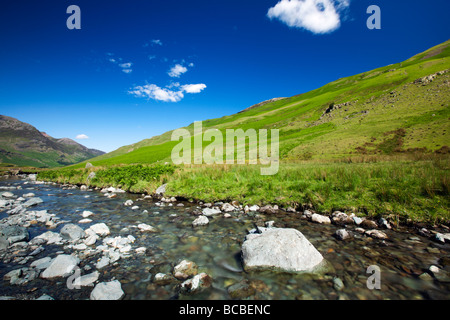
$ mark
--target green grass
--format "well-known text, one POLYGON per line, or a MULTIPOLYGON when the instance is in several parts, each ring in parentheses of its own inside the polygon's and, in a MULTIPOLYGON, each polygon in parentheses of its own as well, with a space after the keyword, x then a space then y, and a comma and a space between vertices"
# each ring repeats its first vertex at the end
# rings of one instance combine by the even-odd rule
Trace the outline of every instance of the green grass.
POLYGON ((450 222, 449 199, 450 168, 448 158, 431 161, 409 161, 362 163, 319 163, 285 164, 280 166, 279 174, 272 176, 261 176, 257 166, 220 166, 187 168, 176 173, 176 178, 169 182, 168 192, 172 194, 211 202, 219 199, 227 201, 236 200, 243 204, 276 204, 286 207, 290 206, 297 207, 309 205, 316 210, 325 213, 331 213, 336 210, 350 211, 368 216, 389 216, 395 219, 432 222, 450 222))
POLYGON ((157 164, 153 165, 127 165, 107 167, 101 167, 85 169, 57 169, 42 171, 38 173, 38 179, 45 181, 51 181, 61 183, 68 183, 102 188, 111 186, 123 189, 127 191, 143 193, 142 192, 150 193, 167 180, 167 176, 172 175, 176 167, 172 165, 164 165, 157 164), (95 177, 91 179, 88 178, 91 172, 95 172, 95 177))
POLYGON ((116 186, 137 193, 154 193, 157 187, 167 182, 167 195, 199 200, 207 202, 236 200, 243 204, 254 205, 276 204, 285 208, 289 206, 299 208, 310 207, 319 212, 328 213, 338 210, 355 213, 361 216, 387 217, 392 221, 408 221, 450 224, 450 193, 450 163, 448 155, 438 156, 433 155, 426 159, 416 160, 407 157, 396 161, 385 161, 381 158, 373 158, 368 162, 323 162, 307 161, 299 163, 283 163, 277 175, 271 176, 260 176, 260 166, 242 165, 182 166, 175 167, 171 165, 135 165, 93 168, 89 169, 68 169, 50 170, 39 173, 38 179, 63 183, 86 184, 96 187, 116 186), (87 177, 93 170, 97 177, 87 182, 87 177))

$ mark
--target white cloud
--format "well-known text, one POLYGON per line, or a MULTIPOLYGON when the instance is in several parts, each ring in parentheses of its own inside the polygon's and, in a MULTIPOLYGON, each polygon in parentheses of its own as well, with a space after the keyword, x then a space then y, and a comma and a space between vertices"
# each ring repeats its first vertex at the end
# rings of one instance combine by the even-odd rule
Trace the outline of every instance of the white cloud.
POLYGON ((80 140, 85 140, 90 138, 86 135, 84 134, 80 134, 78 135, 77 135, 75 139, 80 140))
POLYGON ((129 93, 134 95, 137 97, 142 97, 151 99, 159 101, 170 102, 177 102, 181 100, 184 96, 181 91, 173 91, 166 88, 161 88, 154 84, 148 84, 150 85, 138 86, 134 87, 129 93))
POLYGON ((302 28, 310 31, 316 34, 323 34, 332 32, 338 29, 341 24, 341 12, 350 6, 350 0, 280 0, 275 6, 269 9, 267 16, 271 19, 278 19, 290 27, 302 28))
POLYGON ((148 58, 150 60, 152 60, 156 58, 156 56, 154 55, 149 55, 148 58))
POLYGON ((178 78, 183 74, 187 72, 188 70, 187 68, 179 64, 177 64, 173 67, 172 67, 168 73, 168 74, 170 77, 174 77, 178 78))
POLYGON ((170 102, 177 102, 181 101, 184 97, 184 93, 194 94, 195 93, 199 93, 206 88, 206 84, 193 84, 181 85, 177 82, 171 84, 165 88, 162 88, 154 84, 149 84, 142 86, 137 86, 131 89, 128 93, 141 98, 146 98, 155 100, 159 101, 170 102), (175 87, 181 89, 177 91, 170 90, 175 87))
POLYGON ((189 85, 185 85, 181 86, 181 88, 184 92, 189 93, 199 93, 206 88, 206 85, 204 84, 187 84, 189 85))
POLYGON ((161 40, 157 39, 153 40, 150 42, 155 45, 159 45, 162 46, 163 45, 161 40))
MULTIPOLYGON (((132 72, 133 71, 131 68, 133 64, 132 62, 122 63, 121 63, 123 59, 119 57, 115 58, 109 58, 108 60, 112 63, 118 66, 122 69, 123 72, 128 74, 132 72)), ((111 53, 107 53, 108 56, 113 56, 113 54, 111 53)))

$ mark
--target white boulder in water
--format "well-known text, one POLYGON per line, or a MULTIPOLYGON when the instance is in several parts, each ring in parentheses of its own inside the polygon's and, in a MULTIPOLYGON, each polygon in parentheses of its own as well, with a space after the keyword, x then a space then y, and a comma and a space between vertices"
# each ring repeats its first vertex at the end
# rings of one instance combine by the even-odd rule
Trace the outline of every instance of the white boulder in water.
POLYGON ((260 234, 254 234, 245 241, 242 246, 242 254, 245 270, 262 270, 266 269, 293 272, 312 272, 317 271, 324 259, 322 256, 310 242, 306 238, 302 233, 295 229, 271 228, 260 234))

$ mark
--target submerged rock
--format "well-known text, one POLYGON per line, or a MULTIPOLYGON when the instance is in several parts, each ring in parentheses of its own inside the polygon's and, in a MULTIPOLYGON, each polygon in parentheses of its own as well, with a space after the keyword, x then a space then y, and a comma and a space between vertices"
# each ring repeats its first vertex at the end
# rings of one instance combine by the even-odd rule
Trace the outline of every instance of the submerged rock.
POLYGON ((160 285, 166 285, 171 283, 175 281, 175 279, 170 275, 162 273, 157 273, 154 277, 153 283, 160 285))
POLYGON ((137 226, 140 231, 145 232, 157 232, 157 229, 149 225, 142 223, 137 226))
POLYGON ((89 211, 83 211, 82 216, 83 218, 87 218, 92 215, 93 215, 93 212, 89 211))
POLYGON ((256 292, 255 288, 252 286, 248 280, 245 279, 241 281, 232 285, 227 289, 228 293, 232 299, 241 299, 249 297, 254 295, 256 292))
POLYGON ((242 246, 242 254, 245 270, 252 270, 269 269, 293 272, 312 272, 316 270, 324 260, 322 256, 306 238, 302 233, 295 229, 270 228, 261 234, 255 234, 244 242, 242 246))
POLYGON ((205 273, 201 273, 188 280, 187 280, 181 284, 181 290, 188 293, 193 293, 205 288, 209 288, 212 284, 212 278, 208 275, 205 273))
POLYGON ((197 275, 198 269, 197 265, 194 262, 186 260, 184 260, 174 267, 173 273, 176 279, 186 279, 191 276, 197 275))
POLYGON ((335 232, 335 234, 336 238, 340 240, 345 240, 351 238, 351 236, 348 232, 348 231, 344 229, 340 229, 335 232))
POLYGON ((194 227, 207 225, 209 223, 209 219, 205 216, 200 216, 192 222, 192 226, 194 227))

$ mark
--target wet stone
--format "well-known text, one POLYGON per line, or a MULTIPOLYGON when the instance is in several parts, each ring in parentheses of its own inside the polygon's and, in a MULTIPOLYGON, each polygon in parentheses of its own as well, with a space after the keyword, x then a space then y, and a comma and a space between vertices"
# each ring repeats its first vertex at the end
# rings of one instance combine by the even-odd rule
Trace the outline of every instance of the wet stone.
POLYGON ((232 299, 240 299, 247 298, 251 296, 255 295, 256 291, 254 287, 249 284, 251 283, 247 280, 243 280, 239 282, 232 285, 227 289, 228 293, 232 299))

